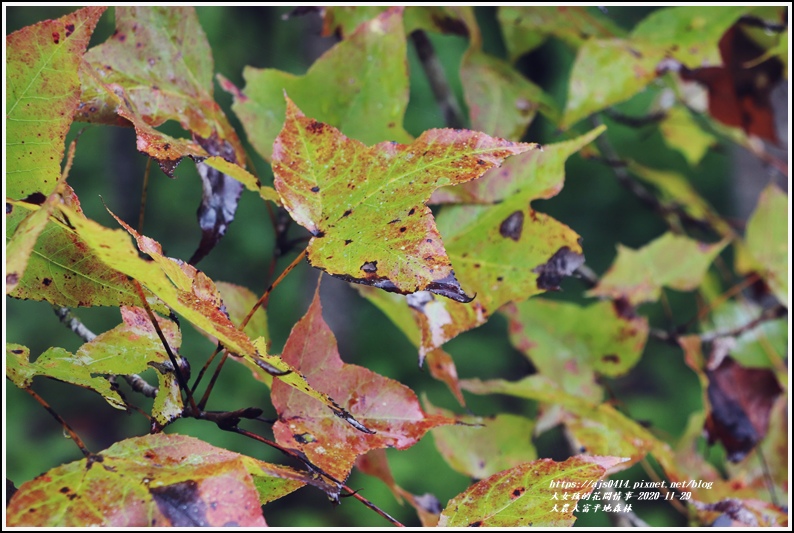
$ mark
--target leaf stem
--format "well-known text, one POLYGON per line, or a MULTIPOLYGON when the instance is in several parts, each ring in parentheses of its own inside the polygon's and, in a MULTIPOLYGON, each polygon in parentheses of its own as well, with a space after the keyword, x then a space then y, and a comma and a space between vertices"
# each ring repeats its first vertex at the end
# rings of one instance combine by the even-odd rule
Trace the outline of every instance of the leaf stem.
POLYGON ((446 126, 459 129, 464 127, 464 122, 461 110, 447 80, 443 67, 438 59, 431 41, 423 30, 415 30, 410 36, 426 76, 429 82, 437 103, 442 112, 446 126))
POLYGON ((265 291, 262 296, 251 309, 238 328, 242 331, 246 326, 260 306, 267 306, 267 301, 271 292, 299 263, 307 254, 307 248, 304 248, 298 255, 285 269, 279 276, 265 291))
POLYGON ((23 389, 29 394, 49 412, 62 426, 86 458, 94 457, 94 454, 88 450, 82 440, 77 434, 60 415, 57 414, 45 400, 30 388, 23 389))
POLYGON ((158 323, 156 318, 147 301, 141 285, 137 280, 132 279, 140 298, 144 308, 164 347, 174 368, 174 372, 180 387, 186 394, 191 408, 196 412, 199 412, 192 394, 187 384, 186 379, 182 373, 182 369, 176 357, 172 351, 158 323))
POLYGON ((143 180, 141 201, 140 205, 138 227, 138 233, 143 234, 144 217, 145 213, 145 209, 147 198, 148 185, 150 173, 152 158, 147 158, 147 162, 143 180))
POLYGON ((285 454, 298 460, 311 470, 321 475, 337 485, 339 487, 347 491, 347 495, 352 496, 377 513, 398 527, 406 527, 401 523, 387 513, 349 487, 309 461, 306 457, 294 450, 285 447, 275 442, 256 434, 237 427, 226 427, 218 426, 222 429, 240 434, 261 442, 278 450, 285 454))

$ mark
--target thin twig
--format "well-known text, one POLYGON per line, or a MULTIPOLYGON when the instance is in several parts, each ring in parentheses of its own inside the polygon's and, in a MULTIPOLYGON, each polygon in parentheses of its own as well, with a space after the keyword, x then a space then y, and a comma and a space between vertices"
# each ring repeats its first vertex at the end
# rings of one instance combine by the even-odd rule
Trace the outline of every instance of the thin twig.
MULTIPOLYGON (((596 139, 596 143, 604 158, 607 161, 619 183, 641 201, 666 219, 666 215, 675 214, 683 224, 702 230, 708 230, 720 234, 710 223, 691 216, 680 206, 674 203, 668 204, 663 203, 653 194, 636 180, 631 175, 613 147, 605 135, 601 135, 596 139)), ((594 126, 599 126, 603 123, 596 114, 592 119, 594 126)))
POLYGON ((54 308, 54 311, 62 323, 63 323, 72 331, 85 342, 91 342, 98 336, 90 330, 78 319, 73 315, 72 315, 68 307, 62 307, 58 308, 54 308))
POLYGON ((652 124, 655 124, 666 118, 667 114, 665 111, 659 111, 643 116, 635 117, 623 114, 613 109, 608 108, 604 110, 606 115, 616 122, 631 127, 641 127, 652 124))
POLYGON ((139 214, 138 229, 138 233, 143 234, 143 229, 145 214, 145 210, 147 198, 148 184, 149 181, 152 158, 147 158, 147 162, 143 180, 142 193, 139 214))
POLYGON ((62 426, 87 459, 95 455, 91 452, 90 452, 77 434, 60 415, 57 414, 45 400, 30 388, 23 389, 29 394, 49 412, 62 426))
MULTIPOLYGON (((781 304, 763 311, 759 316, 745 324, 725 331, 710 331, 699 334, 698 336, 702 342, 712 342, 720 338, 733 337, 737 337, 757 327, 765 322, 786 316, 788 312, 787 308, 781 304)), ((675 345, 678 345, 678 340, 679 334, 671 333, 652 327, 648 334, 655 339, 675 345)))
POLYGON ((138 281, 133 279, 133 283, 139 295, 144 308, 150 320, 158 335, 165 350, 168 355, 171 362, 174 367, 174 373, 181 389, 186 393, 190 406, 195 412, 199 412, 192 394, 187 384, 187 380, 183 374, 182 369, 176 357, 173 353, 168 342, 163 333, 156 318, 147 301, 142 287, 138 281))
POLYGON ((237 427, 222 427, 221 429, 234 432, 248 437, 268 445, 297 460, 304 464, 310 470, 319 474, 335 484, 339 487, 347 492, 347 494, 355 498, 393 524, 399 527, 404 527, 404 525, 384 511, 368 500, 331 475, 327 473, 312 463, 298 451, 287 448, 275 442, 237 427))
POLYGON ((451 128, 464 128, 463 115, 456 99, 448 83, 443 67, 437 57, 433 45, 424 30, 415 30, 410 36, 439 107, 444 117, 445 124, 451 128))
POLYGON ((273 283, 269 286, 244 319, 238 328, 243 331, 259 307, 264 305, 266 308, 267 301, 271 292, 299 263, 307 254, 307 249, 303 249, 289 265, 285 269, 273 283))
POLYGON ((599 281, 597 274, 590 268, 587 265, 583 264, 574 271, 573 275, 578 278, 582 280, 585 284, 591 288, 596 286, 599 281))

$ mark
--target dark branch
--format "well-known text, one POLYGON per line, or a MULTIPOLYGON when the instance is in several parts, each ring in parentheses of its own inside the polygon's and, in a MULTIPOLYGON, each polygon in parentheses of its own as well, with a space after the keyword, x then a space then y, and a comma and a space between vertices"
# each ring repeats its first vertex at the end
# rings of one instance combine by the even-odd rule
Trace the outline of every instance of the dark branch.
POLYGON ((631 127, 641 127, 652 124, 656 124, 662 120, 668 115, 663 111, 654 112, 644 116, 636 117, 626 115, 612 109, 607 108, 604 111, 607 116, 616 122, 631 127))
POLYGON ((446 78, 443 67, 437 57, 431 41, 423 30, 416 30, 410 36, 439 107, 444 117, 445 124, 452 128, 464 128, 464 123, 462 112, 446 78))

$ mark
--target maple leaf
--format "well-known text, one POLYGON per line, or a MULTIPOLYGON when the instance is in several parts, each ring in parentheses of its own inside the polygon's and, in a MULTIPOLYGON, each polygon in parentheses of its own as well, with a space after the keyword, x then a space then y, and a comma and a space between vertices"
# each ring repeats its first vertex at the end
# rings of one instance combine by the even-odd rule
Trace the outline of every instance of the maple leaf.
POLYGON ((456 279, 429 208, 425 204, 435 189, 444 185, 465 182, 478 177, 510 155, 521 153, 534 148, 534 144, 516 143, 465 130, 437 129, 426 131, 410 145, 386 142, 370 147, 345 136, 337 129, 307 117, 287 97, 287 116, 282 130, 274 144, 273 155, 275 186, 292 218, 312 233, 307 256, 312 265, 346 281, 371 285, 391 292, 408 293, 425 290, 463 302, 471 301, 456 279))
POLYGON ((493 475, 477 483, 451 500, 441 514, 439 526, 456 527, 479 527, 486 526, 517 527, 521 526, 552 527, 572 526, 575 521, 573 503, 561 509, 566 501, 574 501, 592 492, 596 482, 606 476, 614 466, 624 462, 624 458, 578 455, 559 463, 549 459, 541 459, 520 465, 493 475), (555 506, 554 494, 565 493, 560 504, 555 506))
POLYGON ((333 397, 371 431, 367 433, 354 430, 341 421, 318 402, 294 391, 277 381, 273 383, 271 398, 280 418, 273 429, 277 442, 285 446, 299 449, 317 466, 341 481, 346 478, 358 456, 372 449, 390 447, 405 449, 415 444, 430 428, 455 422, 447 417, 427 414, 423 411, 415 394, 403 385, 357 365, 345 364, 340 358, 335 337, 323 319, 318 288, 306 314, 293 328, 282 353, 284 361, 300 370, 312 387, 333 397))
POLYGON ((22 29, 7 36, 6 126, 7 196, 13 199, 23 199, 36 192, 48 196, 54 189, 61 173, 59 165, 64 153, 64 141, 72 121, 72 116, 79 102, 80 84, 78 69, 95 26, 106 7, 87 7, 55 20, 48 20, 22 29))
POLYGON ((219 171, 201 162, 207 156, 221 157, 235 166, 244 165, 246 154, 237 135, 213 97, 213 59, 209 44, 193 7, 156 6, 130 7, 116 7, 116 31, 106 42, 91 49, 86 55, 87 66, 82 72, 84 88, 78 118, 92 122, 115 122, 113 112, 128 120, 136 129, 138 149, 158 161, 163 171, 172 178, 175 167, 184 156, 195 158, 202 183, 202 200, 198 212, 198 219, 202 232, 201 242, 188 263, 195 264, 210 252, 223 236, 234 218, 243 186, 235 176, 219 171), (192 134, 192 140, 178 139, 159 132, 154 128, 168 120, 176 120, 192 134))
POLYGON ((104 526, 111 527, 180 526, 185 527, 266 526, 261 510, 262 504, 290 493, 308 482, 297 472, 287 467, 270 464, 210 445, 195 438, 181 435, 154 434, 120 441, 91 459, 84 459, 58 467, 22 485, 7 506, 8 526, 69 527, 104 526))
POLYGON ((402 7, 392 7, 359 27, 354 33, 321 56, 309 69, 305 75, 298 76, 274 69, 245 68, 243 74, 246 84, 242 92, 225 78, 221 78, 221 86, 236 97, 232 109, 240 119, 253 146, 264 159, 271 161, 274 142, 283 124, 285 114, 284 90, 310 115, 341 130, 348 136, 369 144, 390 140, 408 142, 412 138, 403 128, 402 122, 408 102, 409 90, 405 34, 402 27, 402 7), (377 67, 372 58, 378 58, 377 67))
POLYGON ((618 255, 613 264, 594 289, 589 291, 587 295, 606 297, 617 299, 624 298, 633 305, 648 301, 656 301, 660 296, 662 287, 668 287, 682 291, 693 290, 700 284, 709 266, 727 244, 728 239, 712 244, 707 244, 668 232, 653 241, 639 250, 634 250, 618 245, 618 255))

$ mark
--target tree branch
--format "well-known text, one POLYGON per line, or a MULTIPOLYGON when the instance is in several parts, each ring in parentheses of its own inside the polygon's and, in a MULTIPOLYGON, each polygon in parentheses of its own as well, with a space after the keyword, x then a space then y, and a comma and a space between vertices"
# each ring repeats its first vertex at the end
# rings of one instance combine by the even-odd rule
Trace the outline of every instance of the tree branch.
POLYGON ((446 78, 443 68, 436 55, 431 41, 423 30, 416 30, 410 36, 418 55, 424 71, 430 84, 438 105, 444 117, 445 124, 451 128, 464 128, 464 122, 462 112, 446 78))
MULTIPOLYGON (((627 169, 627 164, 619 158, 617 153, 605 135, 601 135, 595 141, 604 158, 602 159, 612 170, 619 183, 642 202, 665 218, 669 214, 675 214, 682 223, 692 228, 709 231, 720 234, 709 222, 695 218, 689 214, 680 206, 674 203, 664 203, 635 179, 631 175, 627 169)), ((596 127, 603 124, 598 116, 594 116, 592 122, 596 127)))

